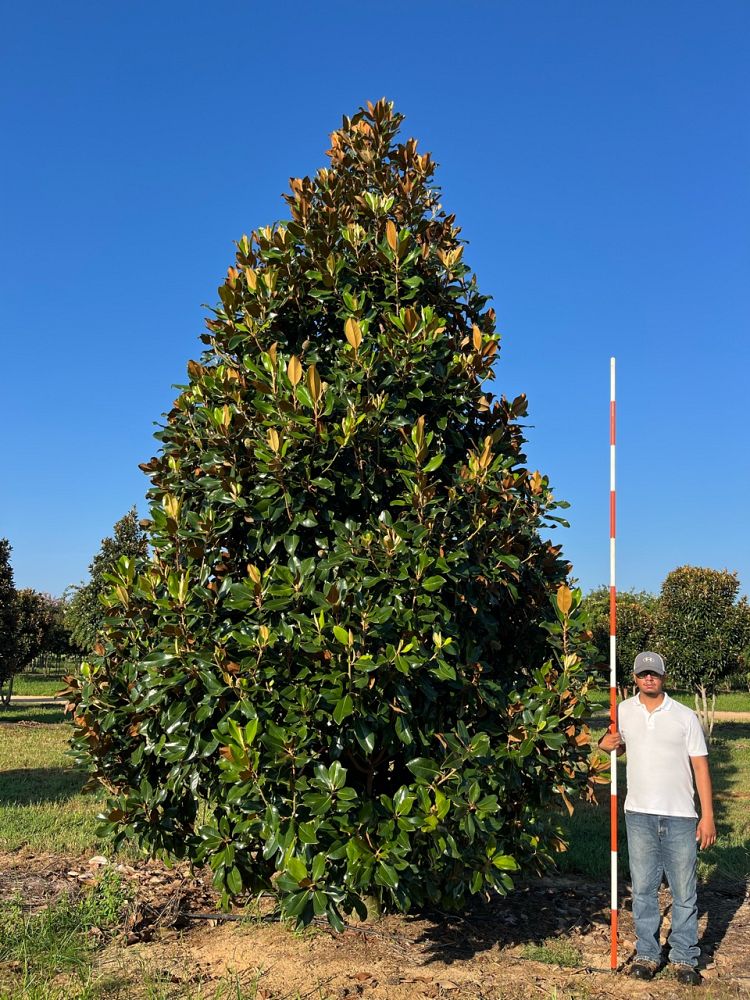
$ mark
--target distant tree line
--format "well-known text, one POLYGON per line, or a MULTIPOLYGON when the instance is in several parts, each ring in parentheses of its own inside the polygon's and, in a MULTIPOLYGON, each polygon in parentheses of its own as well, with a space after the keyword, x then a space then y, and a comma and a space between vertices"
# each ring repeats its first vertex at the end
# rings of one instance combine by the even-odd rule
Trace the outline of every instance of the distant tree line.
POLYGON ((107 574, 112 571, 121 555, 134 556, 146 555, 145 533, 138 523, 137 513, 134 506, 115 524, 112 536, 102 540, 100 549, 89 565, 89 581, 68 588, 61 598, 29 588, 16 589, 11 561, 11 546, 7 539, 0 538, 0 689, 8 686, 13 676, 41 658, 56 656, 72 658, 83 656, 93 647, 107 612, 100 599, 107 586, 107 574))
POLYGON ((10 559, 11 547, 7 539, 0 539, 0 689, 6 688, 15 674, 29 666, 35 659, 49 655, 73 656, 76 651, 73 645, 70 632, 65 623, 66 600, 28 588, 16 589, 10 559))
MULTIPOLYGON (((622 695, 632 683, 633 660, 639 651, 650 650, 661 653, 665 660, 671 686, 694 692, 697 711, 708 735, 712 731, 716 691, 723 686, 750 686, 750 606, 746 597, 739 594, 740 584, 736 573, 701 567, 683 566, 669 572, 658 595, 642 591, 623 592, 617 595, 617 681, 622 695)), ((583 598, 593 641, 603 672, 609 665, 609 589, 601 586, 583 598)))

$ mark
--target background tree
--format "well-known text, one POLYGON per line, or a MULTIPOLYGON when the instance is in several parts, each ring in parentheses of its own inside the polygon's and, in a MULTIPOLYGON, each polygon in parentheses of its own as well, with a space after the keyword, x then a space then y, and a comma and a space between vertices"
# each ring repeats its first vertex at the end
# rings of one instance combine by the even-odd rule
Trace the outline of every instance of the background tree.
MULTIPOLYGON (((622 591, 617 594, 617 660, 616 664, 617 682, 621 698, 625 697, 628 689, 632 684, 633 663, 637 653, 652 647, 655 633, 655 614, 658 601, 656 596, 646 591, 622 591)), ((610 656, 609 645, 610 633, 609 610, 609 590, 605 585, 591 591, 584 598, 582 607, 586 613, 598 664, 603 672, 608 672, 610 656)))
POLYGON ((80 649, 74 641, 66 623, 68 608, 68 601, 65 595, 58 598, 51 598, 51 605, 52 618, 49 630, 46 637, 44 651, 45 656, 52 658, 62 658, 69 659, 80 655, 80 649))
POLYGON ((16 671, 24 670, 41 659, 43 669, 46 665, 45 660, 50 656, 70 656, 73 651, 70 634, 64 624, 65 603, 62 599, 55 598, 48 594, 27 588, 17 591, 15 606, 16 671))
POLYGON ((736 573, 683 565, 669 573, 661 587, 656 623, 656 632, 659 651, 665 656, 668 671, 676 683, 695 692, 696 710, 709 739, 713 730, 716 689, 723 679, 740 667, 742 650, 746 639, 748 607, 746 598, 738 599, 739 581, 736 573))
POLYGON ((735 674, 735 678, 738 686, 745 687, 750 691, 750 612, 745 622, 743 630, 745 635, 744 646, 740 659, 740 663, 739 668, 735 674))
POLYGON ((152 560, 122 558, 110 576, 109 615, 94 655, 82 668, 76 715, 78 754, 109 790, 108 827, 117 839, 134 835, 146 849, 208 862, 226 896, 261 889, 278 894, 284 915, 305 921, 325 912, 334 926, 372 894, 384 907, 405 910, 428 903, 459 908, 469 894, 511 888, 509 871, 544 867, 560 844, 548 803, 578 796, 588 780, 587 676, 575 649, 579 596, 563 585, 570 566, 539 532, 559 520, 547 477, 527 467, 518 419, 526 413, 526 397, 496 399, 487 389, 499 345, 494 314, 465 263, 454 218, 442 212, 431 157, 396 139, 402 118, 384 101, 361 110, 332 135, 329 167, 291 183, 291 220, 241 238, 207 331, 203 363, 188 363, 189 379, 160 433, 161 452, 149 462, 152 560))
POLYGON ((16 629, 15 606, 16 593, 12 568, 10 559, 11 547, 7 539, 0 538, 0 692, 4 701, 8 698, 11 688, 11 680, 16 668, 16 649, 15 645, 16 629))
POLYGON ((16 669, 20 671, 26 667, 45 650, 55 623, 55 603, 52 597, 29 588, 23 588, 17 592, 15 605, 16 613, 16 669))
POLYGON ((89 652, 93 647, 100 632, 107 612, 101 598, 107 587, 106 575, 114 569, 119 558, 123 556, 137 558, 147 554, 147 537, 144 529, 140 526, 137 511, 134 505, 126 514, 115 523, 112 536, 105 537, 102 541, 99 552, 95 555, 89 567, 90 578, 87 583, 70 588, 65 609, 64 624, 69 632, 73 645, 83 652, 89 652))

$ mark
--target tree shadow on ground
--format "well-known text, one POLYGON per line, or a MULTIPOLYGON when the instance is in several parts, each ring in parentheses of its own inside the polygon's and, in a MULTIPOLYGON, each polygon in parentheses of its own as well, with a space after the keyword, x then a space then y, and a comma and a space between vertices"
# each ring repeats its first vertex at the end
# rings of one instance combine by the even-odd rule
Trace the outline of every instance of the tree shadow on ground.
POLYGON ((496 897, 488 902, 476 904, 461 916, 443 913, 423 915, 413 918, 421 923, 419 941, 429 956, 428 960, 449 963, 469 960, 480 952, 529 944, 541 944, 554 937, 564 936, 578 927, 583 933, 596 928, 607 929, 609 921, 609 885, 589 882, 581 878, 555 877, 541 879, 522 885, 505 897, 496 897))
MULTIPOLYGON (((730 926, 746 898, 746 885, 729 882, 721 877, 700 886, 698 895, 699 919, 704 913, 707 918, 704 932, 699 942, 702 952, 700 962, 701 967, 712 961, 715 954, 721 949, 730 926)), ((747 845, 744 850, 747 854, 747 845)))
POLYGON ((0 806, 9 805, 23 806, 65 801, 81 793, 88 777, 86 773, 77 769, 60 767, 48 768, 22 768, 7 770, 0 773, 0 806))
POLYGON ((746 757, 750 763, 750 722, 722 722, 714 729, 714 737, 709 749, 709 756, 714 788, 714 810, 719 840, 713 847, 699 853, 700 865, 709 871, 708 876, 699 887, 699 913, 708 917, 702 942, 703 960, 708 962, 725 939, 728 927, 745 899, 750 881, 750 801, 749 790, 737 764, 738 756, 746 757))
POLYGON ((0 708, 0 725, 25 724, 45 725, 50 724, 58 724, 70 721, 70 716, 64 713, 62 704, 13 703, 9 706, 0 708))

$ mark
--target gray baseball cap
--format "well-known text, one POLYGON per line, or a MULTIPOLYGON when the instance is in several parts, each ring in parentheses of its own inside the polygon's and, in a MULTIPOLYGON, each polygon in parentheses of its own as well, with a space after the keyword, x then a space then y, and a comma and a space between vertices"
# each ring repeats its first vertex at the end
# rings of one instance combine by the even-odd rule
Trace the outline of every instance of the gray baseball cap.
POLYGON ((652 671, 657 674, 661 675, 665 675, 665 666, 664 661, 661 655, 657 653, 648 651, 638 653, 634 662, 634 672, 637 676, 640 672, 652 671))

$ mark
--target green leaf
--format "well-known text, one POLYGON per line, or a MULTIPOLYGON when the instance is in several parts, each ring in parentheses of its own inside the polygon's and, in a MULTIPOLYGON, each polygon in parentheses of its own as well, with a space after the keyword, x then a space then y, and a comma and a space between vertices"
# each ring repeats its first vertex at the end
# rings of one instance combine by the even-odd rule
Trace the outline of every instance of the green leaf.
POLYGON ((240 895, 243 889, 243 883, 241 874, 239 870, 236 866, 232 866, 227 873, 226 878, 227 887, 232 895, 236 896, 240 895))
POLYGON ((312 878, 314 882, 318 882, 322 877, 324 873, 326 865, 326 855, 323 853, 319 853, 313 858, 312 867, 312 878))
POLYGON ((347 694, 338 701, 334 709, 333 718, 337 725, 340 725, 354 710, 352 699, 349 694, 347 694))
POLYGON ((316 823, 308 822, 308 823, 299 823, 298 832, 300 842, 304 844, 314 844, 318 843, 316 823))
POLYGON ((440 769, 436 762, 428 758, 419 757, 408 761, 406 766, 414 775, 418 783, 423 784, 430 784, 440 772, 440 769))
POLYGON ((286 899, 283 906, 283 912, 288 917, 299 917, 307 905, 311 897, 311 892, 308 888, 304 890, 290 894, 286 899))
POLYGON ((437 470, 442 465, 445 458, 445 454, 441 454, 435 456, 428 461, 422 470, 427 473, 437 470))
POLYGON ((333 631, 336 638, 340 643, 346 646, 350 645, 349 640, 349 632, 345 629, 338 625, 333 625, 333 631))
POLYGON ((396 871, 393 867, 382 861, 377 864, 375 875, 375 880, 378 884, 386 886, 394 890, 398 885, 398 875, 396 871))
POLYGON ((339 761, 334 761, 331 765, 328 771, 328 779, 330 783, 330 788, 337 789, 343 788, 346 780, 346 769, 342 767, 339 761))
POLYGON ((446 583, 446 578, 440 575, 434 575, 423 579, 422 584, 424 589, 430 592, 436 591, 446 583))
POLYGON ((499 855, 495 854, 491 860, 493 866, 501 870, 519 870, 519 866, 515 858, 509 855, 499 855))
POLYGON ((285 869, 288 873, 298 884, 308 878, 308 872, 303 860, 296 856, 291 856, 287 861, 285 869))

